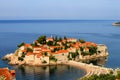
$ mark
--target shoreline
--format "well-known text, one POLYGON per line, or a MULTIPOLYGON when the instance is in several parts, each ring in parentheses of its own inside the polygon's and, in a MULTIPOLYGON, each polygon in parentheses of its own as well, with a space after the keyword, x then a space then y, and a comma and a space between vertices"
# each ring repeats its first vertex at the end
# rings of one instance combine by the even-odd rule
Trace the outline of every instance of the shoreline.
MULTIPOLYGON (((17 64, 9 64, 12 65, 16 65, 21 66, 19 65, 23 65, 27 66, 25 65, 30 66, 39 66, 37 67, 42 66, 51 66, 64 65, 69 65, 75 67, 84 71, 84 73, 82 77, 79 78, 88 77, 94 74, 98 75, 103 74, 108 74, 111 72, 109 71, 113 69, 97 66, 96 66, 92 64, 88 64, 80 62, 72 61, 73 60, 70 61, 59 63, 54 62, 53 64, 53 62, 48 64, 27 64, 23 62, 19 61, 21 62, 17 64), (22 63, 24 64, 21 64, 22 63)), ((8 59, 5 57, 3 57, 3 59, 8 59)), ((8 56, 7 55, 7 57, 8 57, 8 56)), ((9 57, 10 57, 10 56, 9 55, 9 57)))
POLYGON ((81 63, 82 62, 69 61, 69 62, 65 64, 76 67, 81 69, 85 71, 85 75, 82 77, 80 78, 87 77, 88 77, 95 74, 97 75, 104 74, 109 74, 112 69, 110 68, 103 67, 97 66, 91 64, 81 63))
POLYGON ((88 72, 89 71, 85 68, 76 64, 74 64, 69 62, 64 65, 67 65, 72 66, 77 68, 83 70, 84 72, 83 76, 79 78, 81 78, 85 76, 88 72))
POLYGON ((120 23, 116 22, 112 23, 112 26, 120 26, 120 23))

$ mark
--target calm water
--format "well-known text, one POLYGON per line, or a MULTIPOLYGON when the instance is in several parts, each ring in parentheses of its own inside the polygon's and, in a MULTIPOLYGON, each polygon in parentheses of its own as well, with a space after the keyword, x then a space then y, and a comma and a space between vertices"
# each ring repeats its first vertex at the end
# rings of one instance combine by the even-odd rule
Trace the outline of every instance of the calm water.
MULTIPOLYGON (((116 27, 111 25, 113 21, 102 21, 97 20, 91 21, 87 20, 81 21, 51 21, 47 20, 49 21, 0 21, 0 58, 6 54, 8 53, 15 52, 13 51, 17 48, 16 45, 22 42, 30 43, 34 40, 39 36, 45 34, 43 35, 52 36, 50 35, 57 36, 55 35, 59 36, 64 37, 62 36, 72 37, 80 39, 85 39, 86 41, 90 41, 101 44, 104 44, 108 46, 109 56, 107 61, 105 64, 106 67, 116 68, 119 67, 120 69, 120 62, 119 64, 120 56, 120 27, 116 27)), ((15 69, 17 74, 17 76, 16 74, 17 80, 65 80, 69 79, 70 80, 74 80, 84 75, 84 71, 71 66, 63 65, 42 67, 38 67, 20 66, 22 67, 15 66, 11 66, 7 64, 7 62, 0 60, 0 67, 7 67, 7 66, 12 69, 15 69)))

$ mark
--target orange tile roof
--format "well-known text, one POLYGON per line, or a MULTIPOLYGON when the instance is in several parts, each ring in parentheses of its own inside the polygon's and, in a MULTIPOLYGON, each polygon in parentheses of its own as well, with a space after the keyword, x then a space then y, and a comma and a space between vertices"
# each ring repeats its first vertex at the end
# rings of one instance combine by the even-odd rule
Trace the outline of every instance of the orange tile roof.
POLYGON ((32 48, 43 48, 40 46, 35 46, 32 48))
POLYGON ((43 52, 51 52, 51 50, 47 48, 42 49, 43 52))
POLYGON ((63 39, 62 42, 66 42, 66 39, 63 39))
POLYGON ((26 43, 24 46, 28 47, 32 45, 26 43))
POLYGON ((26 56, 27 54, 27 56, 32 55, 33 55, 35 54, 31 52, 27 52, 26 56))
POLYGON ((26 52, 26 50, 21 50, 21 52, 26 52))
POLYGON ((10 73, 15 73, 15 70, 10 70, 10 73))
POLYGON ((15 76, 15 70, 10 70, 11 76, 13 79, 15 76))
POLYGON ((79 45, 81 46, 85 46, 83 47, 90 46, 97 46, 95 43, 91 42, 86 42, 81 44, 79 45))
POLYGON ((4 80, 11 80, 11 75, 8 69, 6 68, 0 68, 0 76, 4 76, 6 79, 4 80))
POLYGON ((71 46, 75 48, 79 48, 79 45, 77 44, 71 44, 71 46))
POLYGON ((70 51, 67 50, 60 50, 54 53, 58 54, 61 53, 66 53, 70 51))
POLYGON ((34 55, 38 58, 40 58, 42 55, 38 53, 37 53, 34 55))
POLYGON ((85 51, 89 51, 89 50, 86 46, 84 49, 85 51))
POLYGON ((40 46, 36 46, 32 48, 37 49, 43 49, 47 47, 40 46))
POLYGON ((50 48, 54 49, 55 48, 59 48, 64 46, 50 46, 50 48))
POLYGON ((41 50, 37 50, 32 52, 36 53, 41 53, 43 51, 41 50))
POLYGON ((45 40, 52 41, 53 41, 53 38, 49 37, 45 40))

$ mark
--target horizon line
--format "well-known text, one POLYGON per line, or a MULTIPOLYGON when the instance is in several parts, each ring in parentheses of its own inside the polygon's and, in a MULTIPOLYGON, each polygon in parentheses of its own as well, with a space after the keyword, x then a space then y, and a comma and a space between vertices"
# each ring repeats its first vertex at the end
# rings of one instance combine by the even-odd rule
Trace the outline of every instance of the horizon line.
MULTIPOLYGON (((55 21, 59 20, 58 21, 62 20, 60 21, 64 20, 69 21, 74 20, 72 21, 76 20, 77 21, 84 20, 82 21, 87 20, 115 20, 115 19, 0 19, 0 21, 24 21, 22 20, 27 21, 35 21, 33 20, 37 21, 41 21, 39 20, 44 21, 50 20, 48 21, 52 20, 50 21, 54 21, 57 20, 55 21)), ((116 21, 117 20, 119 19, 116 19, 116 21)))

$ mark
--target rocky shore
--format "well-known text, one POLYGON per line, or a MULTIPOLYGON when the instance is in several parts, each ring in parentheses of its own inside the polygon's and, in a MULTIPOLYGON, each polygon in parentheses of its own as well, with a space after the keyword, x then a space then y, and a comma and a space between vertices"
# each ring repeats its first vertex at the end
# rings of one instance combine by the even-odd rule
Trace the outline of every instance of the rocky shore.
POLYGON ((115 22, 111 24, 114 26, 120 26, 120 22, 115 22))
MULTIPOLYGON (((49 63, 39 63, 39 64, 35 62, 26 63, 25 61, 20 61, 18 60, 18 56, 15 56, 14 54, 11 53, 4 56, 4 57, 2 58, 3 60, 8 60, 8 64, 10 64, 10 65, 30 65, 30 66, 47 66, 47 65, 58 65, 58 64, 65 64, 68 63, 69 61, 64 61, 64 62, 55 62, 55 61, 50 61, 49 63)), ((87 61, 87 60, 98 59, 99 58, 107 57, 108 56, 108 53, 102 53, 97 55, 95 54, 95 55, 91 55, 91 56, 85 56, 81 58, 81 59, 79 60, 81 62, 81 61, 87 61)), ((71 61, 71 60, 70 61, 71 61)))
POLYGON ((60 63, 53 61, 48 62, 50 63, 41 63, 39 64, 35 62, 26 63, 25 61, 21 61, 17 60, 18 58, 18 56, 16 56, 12 53, 6 55, 1 59, 4 60, 8 60, 8 64, 13 65, 23 65, 36 66, 41 66, 54 65, 64 64, 68 62, 60 62, 62 63, 58 62, 60 63))

